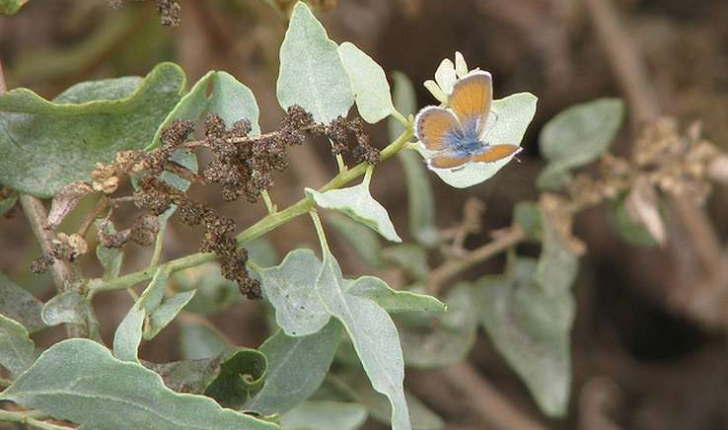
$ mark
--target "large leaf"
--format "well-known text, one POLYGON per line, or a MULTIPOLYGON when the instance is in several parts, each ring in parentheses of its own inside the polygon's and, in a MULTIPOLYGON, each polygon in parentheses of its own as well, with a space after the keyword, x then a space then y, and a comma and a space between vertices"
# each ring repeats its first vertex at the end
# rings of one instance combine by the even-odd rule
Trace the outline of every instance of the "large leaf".
POLYGON ((182 95, 185 78, 181 68, 169 62, 158 65, 146 78, 119 78, 79 84, 68 89, 51 103, 25 88, 13 90, 0 97, 0 153, 0 182, 20 191, 40 197, 50 197, 68 183, 88 179, 97 162, 109 163, 119 151, 143 148, 148 145, 160 125, 182 95))
POLYGON ((280 265, 262 270, 260 274, 262 288, 267 298, 276 310, 276 323, 290 336, 304 336, 315 333, 322 329, 329 320, 330 316, 315 291, 316 278, 322 264, 311 249, 298 249, 289 253, 280 265))
POLYGON ((381 246, 379 236, 373 230, 350 218, 337 213, 330 213, 325 219, 328 224, 335 229, 339 236, 341 238, 348 242, 360 257, 364 263, 374 268, 379 268, 381 263, 379 256, 381 246))
POLYGON ((68 420, 87 428, 111 428, 121 430, 153 429, 158 430, 203 430, 212 428, 222 430, 252 430, 279 429, 276 425, 221 407, 210 398, 196 395, 176 393, 166 387, 158 375, 136 363, 117 360, 102 345, 86 339, 71 339, 57 343, 42 354, 35 364, 22 375, 0 395, 0 399, 13 401, 23 406, 44 411, 54 418, 68 420))
POLYGON ((425 281, 429 275, 430 270, 428 262, 427 251, 422 247, 416 244, 410 243, 404 243, 388 247, 382 250, 381 257, 384 261, 394 266, 401 268, 418 281, 425 281))
POLYGON ((340 268, 332 254, 325 247, 323 262, 316 283, 316 290, 327 311, 343 323, 365 370, 375 390, 387 396, 392 406, 392 430, 411 430, 408 408, 404 395, 403 381, 404 377, 404 362, 396 328, 388 313, 373 301, 346 293, 347 283, 344 279, 340 268))
POLYGON ((569 290, 562 290, 551 293, 536 282, 534 276, 537 270, 537 262, 531 259, 519 258, 512 264, 506 277, 484 277, 477 282, 480 320, 496 347, 524 381, 541 409, 550 416, 563 416, 566 412, 569 400, 571 379, 570 334, 575 312, 574 300, 569 290))
MULTIPOLYGON (((485 144, 501 144, 520 145, 524 135, 535 113, 537 98, 531 93, 518 93, 499 100, 493 101, 491 111, 486 128, 485 144)), ((479 163, 471 162, 458 169, 432 169, 445 183, 457 188, 465 188, 481 183, 494 175, 503 167, 510 162, 514 155, 491 163, 479 163)), ((428 155, 426 150, 420 146, 419 151, 424 156, 428 155)))
POLYGON ((242 348, 227 353, 220 357, 220 367, 217 376, 205 390, 205 395, 214 398, 220 405, 234 409, 238 409, 253 395, 261 388, 268 369, 268 362, 264 354, 254 349, 242 348))
POLYGON ((343 333, 341 325, 335 320, 331 320, 325 327, 318 332, 307 336, 297 337, 287 336, 284 331, 280 330, 260 347, 260 351, 264 353, 268 359, 268 371, 263 388, 249 401, 244 405, 244 409, 251 410, 264 415, 269 415, 286 412, 306 399, 321 385, 332 362, 343 333))
POLYGON ((557 234, 556 228, 545 215, 542 219, 543 238, 542 241, 542 249, 534 279, 551 295, 556 295, 569 291, 578 273, 579 262, 578 256, 571 251, 557 234))
POLYGON ((44 323, 48 326, 53 326, 61 324, 68 324, 88 327, 90 338, 95 337, 98 324, 94 316, 90 301, 87 297, 80 295, 78 291, 73 290, 69 290, 55 296, 44 304, 41 313, 41 317, 44 323))
POLYGON ((581 166, 588 164, 595 160, 608 149, 623 121, 624 109, 623 103, 620 99, 607 98, 573 106, 560 113, 545 125, 540 134, 540 152, 549 163, 540 175, 537 181, 539 187, 549 189, 561 189, 571 178, 569 170, 581 166))
POLYGON ((447 312, 427 315, 404 315, 395 317, 398 326, 406 363, 411 366, 421 368, 436 368, 445 367, 461 361, 470 351, 475 341, 476 335, 478 310, 475 305, 472 288, 470 284, 460 284, 449 293, 446 300, 447 312))
POLYGON ((29 333, 21 324, 14 320, 0 314, 0 366, 4 367, 14 376, 19 375, 32 365, 35 358, 35 349, 33 341, 29 337, 29 333))
POLYGON ((353 403, 349 403, 325 401, 313 401, 303 403, 282 416, 280 420, 282 426, 287 430, 356 430, 364 424, 367 416, 367 410, 363 406, 353 403))
POLYGON ((201 318, 188 318, 179 318, 180 340, 180 347, 183 358, 190 360, 194 360, 215 357, 232 347, 232 343, 218 330, 206 320, 201 318))
POLYGON ((353 281, 349 280, 346 281, 347 293, 353 295, 370 299, 390 313, 405 312, 444 312, 448 309, 444 304, 434 297, 409 291, 394 290, 390 287, 381 279, 371 276, 363 276, 353 281))
POLYGON ((337 48, 348 74, 354 91, 354 96, 359 113, 364 120, 370 123, 376 123, 391 114, 394 110, 390 89, 385 73, 379 64, 353 44, 349 42, 344 42, 337 48))
POLYGON ((0 272, 0 314, 12 319, 22 324, 31 333, 45 328, 41 315, 43 303, 27 291, 16 284, 0 272))
POLYGON ((285 109, 293 105, 299 105, 312 114, 315 121, 328 123, 340 116, 345 116, 355 100, 349 78, 339 55, 337 44, 329 39, 325 30, 309 9, 302 1, 295 6, 286 35, 280 49, 280 69, 277 84, 277 97, 281 106, 285 109))
POLYGON ((371 196, 367 182, 352 187, 330 190, 322 193, 310 188, 305 189, 306 195, 315 201, 317 205, 323 208, 333 209, 342 213, 376 231, 388 240, 395 242, 402 242, 401 238, 397 234, 385 208, 371 196))

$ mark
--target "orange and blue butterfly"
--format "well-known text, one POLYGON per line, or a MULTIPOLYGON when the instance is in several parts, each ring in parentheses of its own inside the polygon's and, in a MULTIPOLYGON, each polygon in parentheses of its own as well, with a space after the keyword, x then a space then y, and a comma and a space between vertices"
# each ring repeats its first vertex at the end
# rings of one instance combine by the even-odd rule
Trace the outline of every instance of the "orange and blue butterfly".
POLYGON ((470 162, 489 163, 504 159, 519 152, 522 148, 516 145, 506 144, 491 144, 486 141, 486 127, 492 104, 492 79, 490 73, 474 69, 455 83, 448 99, 448 108, 433 106, 423 108, 415 118, 415 130, 416 136, 430 154, 427 158, 428 166, 432 169, 447 169, 458 170, 470 162))

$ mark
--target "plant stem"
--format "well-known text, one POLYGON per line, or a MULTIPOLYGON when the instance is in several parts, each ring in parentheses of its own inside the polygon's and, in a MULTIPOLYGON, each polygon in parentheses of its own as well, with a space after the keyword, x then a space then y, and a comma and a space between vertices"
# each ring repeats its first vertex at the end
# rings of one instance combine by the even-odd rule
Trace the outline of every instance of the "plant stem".
POLYGON ((270 196, 266 189, 261 191, 261 196, 262 196, 267 209, 269 214, 275 213, 277 209, 275 205, 272 201, 270 196))
MULTIPOLYGON (((215 259, 216 255, 212 253, 196 253, 170 261, 155 267, 151 266, 143 270, 135 272, 107 281, 99 278, 91 280, 88 285, 89 294, 94 294, 98 292, 123 289, 152 278, 157 269, 162 267, 173 272, 196 266, 215 259)), ((257 222, 240 233, 236 238, 239 245, 255 239, 271 231, 295 218, 308 212, 315 204, 309 200, 305 198, 283 210, 268 214, 257 222)), ((369 165, 365 161, 340 173, 317 191, 321 192, 340 188, 365 173, 369 165)), ((412 128, 407 128, 400 136, 380 152, 380 160, 384 161, 391 157, 404 148, 413 135, 412 128)))
POLYGON ((318 216, 317 210, 313 209, 308 212, 314 224, 319 241, 322 252, 323 257, 325 260, 330 253, 328 244, 324 230, 319 216, 318 216))
POLYGON ((472 251, 467 254, 462 258, 447 261, 430 273, 428 284, 428 289, 431 294, 437 296, 445 293, 448 288, 446 282, 459 273, 498 254, 507 250, 525 239, 526 235, 518 226, 514 226, 509 231, 483 246, 472 251))
POLYGON ((0 421, 20 423, 40 429, 45 430, 69 430, 69 427, 57 425, 38 420, 29 416, 30 412, 20 412, 0 410, 0 421))

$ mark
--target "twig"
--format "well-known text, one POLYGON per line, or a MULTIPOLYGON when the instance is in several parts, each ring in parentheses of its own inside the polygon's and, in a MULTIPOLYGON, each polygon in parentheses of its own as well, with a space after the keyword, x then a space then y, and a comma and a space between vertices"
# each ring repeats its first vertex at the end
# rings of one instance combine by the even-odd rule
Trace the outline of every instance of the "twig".
POLYGON ((87 234, 88 230, 93 223, 96 218, 100 215, 102 211, 108 207, 109 203, 109 197, 102 194, 102 195, 93 210, 93 211, 86 215, 82 221, 78 230, 78 235, 84 236, 87 234))
MULTIPOLYGON (((629 103, 633 124, 637 126, 642 123, 655 120, 663 113, 657 100, 656 91, 646 71, 637 49, 619 19, 617 12, 609 0, 587 0, 586 5, 595 27, 598 38, 606 52, 612 69, 629 103)), ((709 280, 719 276, 720 270, 722 250, 718 237, 710 221, 704 211, 694 205, 689 199, 679 198, 669 198, 670 208, 687 232, 691 245, 700 262, 698 270, 694 271, 683 283, 694 284, 698 280, 709 280)), ((709 282, 719 289, 713 292, 724 293, 727 286, 724 282, 709 282)), ((688 310, 692 317, 701 321, 706 321, 701 317, 688 310)), ((680 246, 672 241, 670 247, 680 246)))
POLYGON ((32 417, 30 412, 21 412, 0 410, 0 421, 20 423, 36 428, 44 430, 69 430, 71 427, 62 426, 38 420, 32 417))
POLYGON ((434 295, 440 295, 444 293, 447 288, 447 281, 459 273, 480 263, 506 250, 520 242, 526 238, 525 234, 518 226, 514 226, 505 233, 499 236, 493 241, 466 254, 461 258, 450 260, 446 262, 431 272, 429 276, 428 287, 429 292, 434 295))

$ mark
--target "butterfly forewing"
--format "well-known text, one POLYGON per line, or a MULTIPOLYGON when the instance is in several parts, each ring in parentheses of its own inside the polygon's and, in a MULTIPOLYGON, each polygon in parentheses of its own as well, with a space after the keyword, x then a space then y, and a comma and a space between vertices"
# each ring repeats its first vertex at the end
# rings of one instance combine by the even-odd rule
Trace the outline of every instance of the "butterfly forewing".
POLYGON ((459 120, 465 129, 471 128, 470 132, 479 137, 483 134, 486 124, 492 101, 492 79, 489 73, 482 71, 473 71, 455 83, 452 93, 448 100, 448 104, 459 120))
POLYGON ((419 141, 423 143, 426 148, 431 151, 439 151, 449 148, 448 141, 453 139, 453 134, 461 134, 461 127, 453 113, 445 109, 432 106, 423 109, 417 116, 415 123, 415 130, 419 141))
POLYGON ((516 145, 503 144, 499 145, 489 145, 484 147, 483 151, 473 156, 472 159, 475 162, 481 162, 488 163, 497 161, 506 158, 519 152, 522 148, 516 145))

